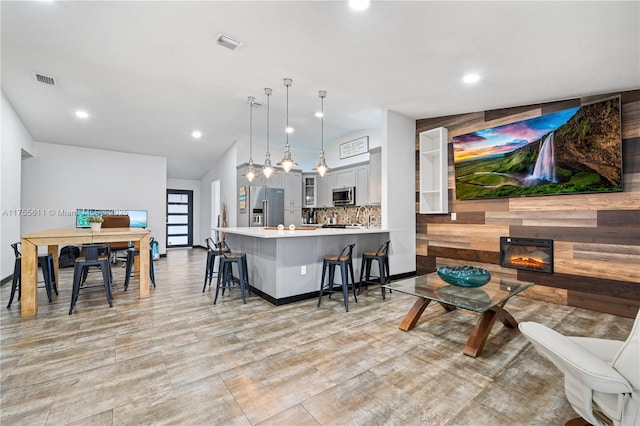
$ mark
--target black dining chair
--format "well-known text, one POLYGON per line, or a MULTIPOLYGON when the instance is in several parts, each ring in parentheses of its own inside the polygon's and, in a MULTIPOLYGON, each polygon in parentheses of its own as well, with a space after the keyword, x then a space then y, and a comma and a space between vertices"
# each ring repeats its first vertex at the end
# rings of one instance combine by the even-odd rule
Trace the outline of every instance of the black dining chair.
MULTIPOLYGON (((125 275, 124 290, 127 292, 130 281, 131 276, 133 272, 135 257, 139 255, 139 250, 132 247, 127 250, 126 264, 125 275)), ((154 262, 153 264, 152 244, 155 240, 154 237, 151 237, 149 243, 150 247, 149 252, 149 272, 150 280, 154 288, 156 287, 155 279, 154 262)))
MULTIPOLYGON (((110 307, 113 307, 112 300, 111 283, 109 257, 100 255, 100 250, 104 248, 104 245, 87 245, 83 247, 84 256, 78 257, 75 261, 71 305, 70 304, 69 316, 73 313, 80 292, 82 281, 86 268, 90 266, 99 266, 102 271, 103 284, 106 297, 110 307)), ((86 286, 82 288, 88 288, 86 286)))
MULTIPOLYGON (((57 296, 58 294, 53 258, 52 254, 38 255, 38 266, 42 269, 44 281, 44 287, 46 290, 47 296, 50 303, 52 302, 52 289, 57 296)), ((21 255, 20 248, 21 242, 11 244, 15 256, 13 277, 10 297, 7 308, 10 308, 14 299, 16 291, 18 292, 18 301, 21 297, 21 255)))

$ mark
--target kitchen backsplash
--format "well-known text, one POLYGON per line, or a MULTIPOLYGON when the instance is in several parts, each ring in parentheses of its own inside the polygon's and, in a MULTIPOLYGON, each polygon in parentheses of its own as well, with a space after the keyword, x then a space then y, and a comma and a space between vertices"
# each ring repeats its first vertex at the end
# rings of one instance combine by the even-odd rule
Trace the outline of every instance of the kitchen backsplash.
POLYGON ((370 217, 370 226, 381 226, 381 210, 380 206, 361 206, 359 207, 345 207, 323 208, 310 209, 302 208, 303 223, 307 223, 311 213, 315 212, 316 220, 318 224, 351 224, 358 223, 366 226, 370 217))

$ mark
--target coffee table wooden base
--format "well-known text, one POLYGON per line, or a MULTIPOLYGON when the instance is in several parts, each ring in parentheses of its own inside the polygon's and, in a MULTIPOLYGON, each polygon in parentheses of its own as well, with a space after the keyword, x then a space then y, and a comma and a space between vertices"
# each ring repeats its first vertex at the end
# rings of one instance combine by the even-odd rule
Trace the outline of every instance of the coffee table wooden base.
POLYGON ((404 331, 408 331, 414 328, 423 312, 429 304, 431 300, 422 298, 418 298, 405 317, 402 321, 399 328, 404 331))
MULTIPOLYGON (((506 301, 482 313, 470 335, 463 351, 464 354, 473 357, 477 357, 481 352, 485 344, 491 330, 496 319, 499 319, 507 328, 517 328, 517 321, 504 308, 506 301)), ((399 328, 404 331, 408 331, 414 328, 423 312, 432 300, 419 297, 410 309, 400 324, 399 328)), ((456 306, 440 303, 447 312, 456 310, 456 306)))

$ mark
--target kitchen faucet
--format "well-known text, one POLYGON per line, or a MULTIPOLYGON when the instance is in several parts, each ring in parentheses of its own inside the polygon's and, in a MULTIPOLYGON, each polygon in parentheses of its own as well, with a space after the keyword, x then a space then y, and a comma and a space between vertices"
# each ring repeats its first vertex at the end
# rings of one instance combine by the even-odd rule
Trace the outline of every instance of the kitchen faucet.
POLYGON ((356 215, 356 219, 357 221, 360 216, 360 213, 363 212, 366 214, 367 220, 366 224, 366 228, 369 228, 370 226, 370 211, 368 207, 364 205, 362 205, 358 207, 356 215))

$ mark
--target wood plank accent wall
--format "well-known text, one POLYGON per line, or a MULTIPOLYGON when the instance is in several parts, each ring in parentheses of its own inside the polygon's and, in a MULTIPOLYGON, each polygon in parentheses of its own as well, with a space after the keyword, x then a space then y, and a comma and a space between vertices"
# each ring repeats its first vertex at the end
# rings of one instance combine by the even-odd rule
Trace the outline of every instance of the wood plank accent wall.
POLYGON ((416 184, 419 176, 418 133, 442 126, 449 130, 449 165, 448 169, 449 211, 457 213, 457 221, 452 221, 450 215, 419 215, 418 195, 416 191, 416 224, 417 274, 434 272, 437 266, 473 265, 522 280, 537 282, 535 286, 525 292, 528 297, 634 318, 640 306, 640 89, 549 103, 434 118, 416 120, 416 184), (454 136, 554 112, 618 94, 621 95, 623 153, 624 192, 618 193, 568 195, 480 200, 456 200, 452 142, 454 136), (502 236, 554 239, 554 274, 504 268, 500 266, 498 239, 502 236))

